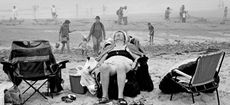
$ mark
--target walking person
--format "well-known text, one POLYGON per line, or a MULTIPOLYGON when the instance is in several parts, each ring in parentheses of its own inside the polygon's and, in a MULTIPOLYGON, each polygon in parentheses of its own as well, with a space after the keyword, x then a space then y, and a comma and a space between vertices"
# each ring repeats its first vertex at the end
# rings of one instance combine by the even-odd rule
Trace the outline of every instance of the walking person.
POLYGON ((123 19, 124 25, 127 25, 128 23, 128 17, 127 6, 124 6, 123 13, 123 19))
POLYGON ((59 32, 59 42, 60 40, 62 44, 61 53, 65 52, 64 51, 65 44, 67 47, 68 53, 72 52, 70 50, 70 44, 69 39, 70 41, 69 34, 70 33, 74 31, 77 31, 75 30, 70 31, 69 29, 70 21, 69 20, 65 20, 65 21, 62 25, 59 32))
POLYGON ((93 44, 94 55, 95 54, 97 56, 100 49, 100 43, 104 40, 105 40, 106 37, 105 32, 104 26, 100 21, 100 17, 98 16, 96 16, 95 21, 91 27, 89 35, 87 39, 88 39, 88 42, 92 36, 93 44))
POLYGON ((148 23, 148 26, 150 38, 149 43, 150 41, 150 45, 153 45, 153 41, 154 33, 154 27, 150 24, 152 23, 148 23))

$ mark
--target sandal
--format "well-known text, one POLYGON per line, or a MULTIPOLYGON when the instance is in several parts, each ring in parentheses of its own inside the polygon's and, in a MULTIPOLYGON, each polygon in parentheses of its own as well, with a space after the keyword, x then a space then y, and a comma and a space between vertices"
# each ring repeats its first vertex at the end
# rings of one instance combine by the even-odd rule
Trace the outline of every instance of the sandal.
POLYGON ((110 100, 108 98, 104 97, 103 97, 100 99, 99 100, 98 104, 104 104, 110 102, 110 100))
POLYGON ((125 98, 119 98, 118 101, 119 105, 128 105, 126 100, 123 99, 125 98))
POLYGON ((67 96, 63 96, 62 98, 61 96, 61 100, 65 102, 66 103, 70 103, 74 101, 67 96))
POLYGON ((72 94, 70 94, 69 93, 68 98, 74 101, 75 99, 76 101, 76 95, 72 94))

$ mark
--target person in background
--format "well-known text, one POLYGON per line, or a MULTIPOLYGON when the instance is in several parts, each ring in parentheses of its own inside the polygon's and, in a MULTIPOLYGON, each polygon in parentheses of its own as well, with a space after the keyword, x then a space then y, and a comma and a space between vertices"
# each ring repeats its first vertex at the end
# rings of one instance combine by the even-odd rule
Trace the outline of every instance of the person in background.
POLYGON ((228 9, 227 5, 224 10, 223 22, 224 24, 227 19, 228 9))
POLYGON ((187 13, 185 10, 182 14, 182 23, 186 23, 187 13))
POLYGON ((124 25, 127 25, 128 23, 128 17, 127 6, 124 6, 123 13, 123 19, 124 25))
POLYGON ((117 22, 120 26, 122 21, 123 15, 123 8, 121 7, 116 11, 117 17, 118 15, 118 20, 117 22))
POLYGON ((97 56, 100 49, 100 43, 105 40, 106 37, 105 32, 104 25, 100 22, 100 18, 101 17, 97 16, 95 17, 95 21, 91 27, 89 35, 87 39, 88 39, 89 42, 91 37, 92 37, 93 42, 93 46, 94 54, 97 56))
POLYGON ((77 31, 75 30, 70 31, 69 29, 70 21, 69 20, 65 20, 65 21, 62 25, 59 32, 59 42, 60 40, 62 44, 61 53, 65 52, 64 51, 65 44, 67 47, 68 53, 72 52, 70 50, 70 46, 69 43, 70 45, 69 39, 70 41, 69 37, 69 33, 74 32, 72 31, 77 31))
POLYGON ((12 11, 12 18, 13 20, 17 20, 18 15, 18 11, 15 5, 14 4, 12 11))
POLYGON ((170 20, 170 15, 171 11, 170 13, 170 7, 167 7, 166 11, 165 12, 165 20, 168 21, 170 20))
POLYGON ((185 6, 183 4, 180 9, 179 15, 180 17, 180 22, 182 22, 183 16, 184 11, 185 13, 185 6))
POLYGON ((149 41, 151 46, 153 43, 154 31, 154 27, 150 24, 152 23, 148 23, 149 34, 150 36, 150 40, 149 41))
POLYGON ((55 5, 52 5, 51 10, 52 19, 54 20, 58 17, 57 16, 55 5))

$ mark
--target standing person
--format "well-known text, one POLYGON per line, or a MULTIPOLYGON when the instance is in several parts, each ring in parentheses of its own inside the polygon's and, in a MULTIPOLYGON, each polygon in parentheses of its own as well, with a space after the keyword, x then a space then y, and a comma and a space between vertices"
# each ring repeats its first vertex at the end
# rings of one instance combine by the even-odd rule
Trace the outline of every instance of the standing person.
POLYGON ((124 25, 127 25, 128 23, 128 16, 127 12, 128 14, 127 10, 127 6, 124 6, 123 13, 123 19, 124 25))
POLYGON ((52 19, 54 20, 58 17, 57 16, 55 5, 52 5, 51 10, 52 19))
POLYGON ((154 31, 154 27, 150 24, 152 23, 148 23, 148 26, 150 38, 149 42, 150 40, 150 45, 154 44, 153 43, 154 31))
POLYGON ((170 20, 170 7, 167 7, 166 11, 165 12, 165 20, 168 21, 170 20))
POLYGON ((224 11, 223 22, 224 24, 227 18, 228 11, 228 7, 225 7, 224 11))
POLYGON ((186 23, 187 13, 185 10, 182 14, 182 23, 186 23))
POLYGON ((180 14, 180 22, 182 22, 183 14, 185 11, 185 6, 183 4, 180 9, 179 16, 180 14))
POLYGON ((16 11, 18 11, 15 5, 14 4, 12 11, 12 18, 13 20, 17 20, 18 12, 16 11))
POLYGON ((105 36, 105 31, 104 26, 100 21, 100 17, 98 16, 96 16, 95 21, 92 26, 90 30, 90 32, 88 38, 87 37, 88 41, 89 41, 92 36, 93 44, 94 54, 97 55, 98 55, 98 53, 100 48, 100 44, 104 39, 105 41, 106 34, 105 36))
POLYGON ((226 20, 228 12, 228 7, 226 6, 224 10, 224 17, 226 20))
POLYGON ((70 50, 70 48, 69 43, 70 45, 69 38, 69 33, 74 32, 72 31, 77 31, 75 30, 70 31, 69 29, 70 21, 69 20, 65 20, 65 21, 62 25, 59 32, 59 42, 60 40, 62 44, 61 53, 65 52, 64 51, 65 44, 67 47, 68 53, 72 52, 70 50))
POLYGON ((122 21, 123 15, 123 8, 121 6, 116 12, 116 13, 118 17, 118 23, 120 26, 122 21))

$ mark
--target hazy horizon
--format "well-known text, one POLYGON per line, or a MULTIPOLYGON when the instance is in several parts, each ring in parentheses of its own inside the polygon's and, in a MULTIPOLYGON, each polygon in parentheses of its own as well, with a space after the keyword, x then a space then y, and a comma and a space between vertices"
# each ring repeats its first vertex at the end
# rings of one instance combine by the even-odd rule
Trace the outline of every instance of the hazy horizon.
MULTIPOLYGON (((115 17, 115 12, 120 6, 124 6, 127 5, 129 14, 138 14, 149 13, 147 14, 163 13, 168 6, 171 7, 172 11, 172 16, 174 16, 178 15, 179 8, 184 4, 185 5, 185 9, 189 11, 191 13, 195 13, 201 11, 214 11, 206 14, 200 13, 200 14, 205 16, 222 17, 223 12, 222 14, 223 8, 225 6, 230 6, 230 0, 3 0, 1 1, 0 2, 0 18, 2 19, 6 19, 10 18, 13 5, 16 5, 18 9, 19 17, 20 18, 34 18, 33 14, 33 6, 36 5, 38 6, 37 14, 37 18, 51 18, 50 10, 51 6, 51 5, 55 5, 57 9, 58 16, 61 18, 65 18, 88 17, 93 17, 97 15, 103 15, 103 10, 102 12, 103 4, 106 8, 105 15, 114 15, 115 17)), ((189 14, 192 15, 194 14, 189 14)))

